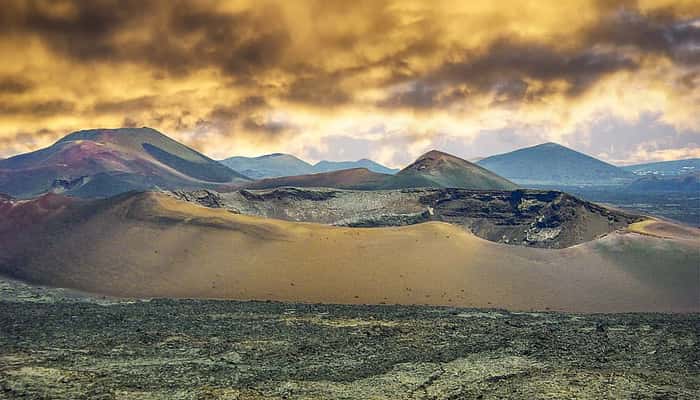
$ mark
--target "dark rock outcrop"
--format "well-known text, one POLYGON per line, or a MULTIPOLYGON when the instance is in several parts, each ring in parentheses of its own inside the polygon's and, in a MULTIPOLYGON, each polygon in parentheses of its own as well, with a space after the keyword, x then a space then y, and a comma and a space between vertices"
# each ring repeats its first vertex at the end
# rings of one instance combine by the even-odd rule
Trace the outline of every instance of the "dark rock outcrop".
POLYGON ((86 175, 75 178, 60 178, 54 180, 51 186, 51 191, 56 193, 60 193, 72 190, 81 186, 82 186, 89 181, 89 177, 86 175))
POLYGON ((208 190, 199 190, 195 191, 173 191, 168 193, 177 198, 181 200, 200 204, 207 207, 214 208, 221 208, 224 206, 222 200, 221 195, 216 192, 208 190))
POLYGON ((483 191, 433 188, 369 191, 353 191, 333 189, 278 188, 267 190, 242 190, 222 194, 205 190, 193 192, 172 192, 175 197, 209 207, 224 208, 237 213, 288 220, 357 227, 373 227, 410 225, 430 221, 440 221, 460 226, 487 240, 503 243, 546 248, 562 248, 589 241, 637 221, 640 217, 609 209, 558 191, 524 190, 504 191, 499 190, 483 191))

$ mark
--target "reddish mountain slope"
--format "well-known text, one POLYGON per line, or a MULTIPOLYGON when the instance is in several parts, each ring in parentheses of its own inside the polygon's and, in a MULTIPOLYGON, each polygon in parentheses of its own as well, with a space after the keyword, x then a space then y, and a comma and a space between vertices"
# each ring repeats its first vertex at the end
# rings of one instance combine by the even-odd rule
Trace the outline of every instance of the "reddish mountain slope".
POLYGON ((140 190, 156 188, 189 188, 208 187, 213 188, 248 181, 246 177, 150 128, 131 129, 98 129, 72 133, 47 148, 0 161, 0 191, 19 197, 29 197, 50 191, 71 193, 79 196, 103 197, 130 190, 140 190))

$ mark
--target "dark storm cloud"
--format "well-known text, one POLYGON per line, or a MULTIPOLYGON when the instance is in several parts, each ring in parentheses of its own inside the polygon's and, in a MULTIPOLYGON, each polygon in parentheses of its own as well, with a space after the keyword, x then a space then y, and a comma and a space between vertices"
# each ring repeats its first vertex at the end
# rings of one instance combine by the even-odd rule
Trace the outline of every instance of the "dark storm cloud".
POLYGON ((538 43, 520 42, 514 39, 503 39, 493 43, 482 55, 467 56, 463 61, 445 64, 432 78, 437 81, 458 82, 463 81, 480 90, 490 90, 500 82, 512 82, 516 80, 522 84, 521 78, 530 78, 544 82, 563 80, 570 84, 569 94, 574 95, 579 94, 604 75, 624 69, 636 69, 637 63, 627 56, 617 53, 586 50, 574 52, 560 51, 538 43))
MULTIPOLYGON (((170 11, 168 34, 177 38, 185 37, 196 38, 191 46, 185 49, 186 54, 178 54, 196 66, 203 64, 217 66, 223 71, 234 76, 251 73, 275 66, 279 63, 284 48, 289 42, 289 37, 280 17, 273 9, 267 9, 263 15, 255 15, 246 10, 236 14, 221 14, 207 10, 190 9, 191 3, 181 3, 170 11)), ((167 60, 175 64, 178 60, 167 60)), ((174 49, 173 54, 180 53, 174 49)))
POLYGON ((269 106, 263 96, 249 96, 242 99, 235 104, 227 105, 220 104, 216 106, 207 113, 206 117, 197 122, 200 126, 205 125, 217 128, 217 131, 224 133, 231 129, 234 124, 239 118, 247 116, 253 112, 261 110, 266 110, 269 106))
POLYGON ((272 9, 263 15, 253 15, 246 11, 235 14, 214 12, 205 6, 214 3, 206 2, 201 6, 194 2, 171 1, 97 0, 93 1, 65 1, 56 3, 45 1, 10 1, 3 12, 1 32, 20 35, 29 34, 35 35, 54 51, 79 61, 132 62, 148 64, 172 73, 186 73, 199 68, 214 66, 231 75, 248 74, 273 66, 279 61, 279 55, 288 41, 287 33, 272 9), (122 43, 118 36, 146 29, 144 36, 122 43))
MULTIPOLYGON (((567 82, 566 96, 580 95, 602 78, 614 72, 637 68, 640 57, 646 54, 662 55, 676 62, 693 64, 699 62, 700 28, 691 21, 679 21, 662 9, 646 16, 637 12, 632 2, 599 2, 600 20, 577 34, 572 46, 560 49, 551 44, 523 39, 513 35, 503 36, 476 49, 453 49, 453 55, 432 71, 415 72, 405 60, 414 57, 431 57, 441 48, 439 20, 424 18, 414 24, 422 32, 378 59, 359 62, 356 66, 330 71, 306 61, 286 62, 284 54, 291 41, 290 29, 278 10, 270 6, 225 13, 212 6, 217 2, 154 1, 117 0, 46 2, 48 1, 8 1, 0 30, 10 33, 36 35, 53 51, 78 60, 142 63, 173 74, 186 74, 202 68, 215 67, 233 80, 253 82, 264 71, 277 70, 291 73, 294 77, 277 96, 292 102, 326 106, 352 103, 354 87, 341 87, 343 80, 374 67, 384 67, 392 72, 385 84, 414 84, 378 104, 384 107, 404 107, 424 109, 448 104, 470 94, 496 92, 501 101, 530 101, 540 96, 528 89, 526 79, 535 79, 546 84, 559 80, 567 82), (143 32, 125 43, 119 36, 132 32, 143 32), (453 85, 464 85, 455 91, 453 85)), ((378 40, 397 31, 400 25, 396 14, 379 5, 362 3, 355 8, 371 8, 366 29, 359 33, 348 29, 326 34, 322 37, 323 52, 352 52, 360 44, 378 40)), ((311 4, 312 14, 320 16, 341 16, 353 10, 343 2, 321 2, 311 4)))
POLYGON ((255 96, 249 96, 240 101, 238 107, 240 109, 247 110, 263 108, 268 106, 267 102, 263 96, 253 95, 255 96))
POLYGON ((605 44, 617 47, 629 46, 637 49, 644 54, 656 54, 665 56, 677 62, 696 63, 700 60, 698 56, 698 46, 700 46, 700 28, 697 24, 700 19, 684 21, 675 20, 669 13, 661 11, 650 15, 643 15, 633 12, 623 10, 604 18, 597 24, 584 33, 589 45, 596 45, 605 44))
POLYGON ((77 106, 72 102, 61 100, 50 100, 48 101, 43 101, 27 103, 20 103, 4 102, 0 101, 0 115, 11 116, 22 115, 26 115, 42 117, 46 117, 55 115, 59 115, 73 111, 77 106))
POLYGON ((141 97, 126 100, 110 101, 103 101, 96 103, 93 107, 93 111, 97 113, 118 114, 126 114, 143 111, 152 107, 155 103, 157 99, 157 96, 143 96, 141 97))
POLYGON ((466 86, 457 94, 494 93, 497 101, 531 102, 556 92, 548 83, 563 81, 569 84, 563 94, 572 97, 582 94, 604 77, 622 70, 630 71, 637 69, 645 56, 655 55, 665 57, 675 63, 694 64, 700 62, 700 20, 688 21, 677 21, 665 13, 646 16, 633 12, 622 10, 608 16, 582 33, 578 47, 558 49, 554 45, 522 40, 517 37, 504 37, 494 41, 477 52, 465 52, 461 59, 444 63, 440 67, 421 76, 405 78, 415 80, 408 88, 399 89, 386 100, 379 102, 379 106, 428 109, 449 104, 450 100, 461 100, 464 96, 454 96, 455 85, 466 86), (525 79, 531 79, 543 83, 534 91, 529 89, 525 79))
POLYGON ((339 86, 339 80, 322 75, 311 78, 303 78, 295 80, 291 85, 285 94, 284 98, 293 102, 306 103, 324 106, 333 106, 348 103, 351 99, 351 95, 339 86))
POLYGON ((0 94, 19 94, 24 93, 32 89, 34 85, 29 81, 25 79, 17 77, 0 77, 0 94))
POLYGON ((112 40, 114 35, 131 24, 137 24, 143 20, 145 16, 152 12, 152 6, 147 2, 131 0, 62 1, 20 0, 3 2, 2 32, 21 35, 28 34, 35 34, 52 49, 82 60, 99 59, 109 59, 118 53, 112 40))
POLYGON ((439 68, 419 78, 418 82, 410 86, 408 90, 401 90, 379 105, 393 107, 405 107, 430 109, 434 106, 443 106, 466 97, 473 93, 495 92, 497 102, 532 101, 549 92, 548 83, 563 81, 569 84, 565 94, 569 96, 578 96, 604 76, 622 70, 631 70, 638 67, 637 61, 620 53, 589 50, 577 51, 561 51, 538 43, 526 42, 519 42, 514 38, 497 40, 478 54, 468 53, 459 61, 445 63, 439 68), (533 92, 528 91, 528 85, 525 79, 532 79, 546 84, 544 89, 540 88, 533 92), (464 85, 467 89, 455 90, 460 85, 464 85))
POLYGON ((248 131, 263 134, 267 136, 276 136, 288 132, 293 129, 293 126, 283 122, 277 121, 263 120, 252 117, 245 117, 242 122, 242 127, 248 131))

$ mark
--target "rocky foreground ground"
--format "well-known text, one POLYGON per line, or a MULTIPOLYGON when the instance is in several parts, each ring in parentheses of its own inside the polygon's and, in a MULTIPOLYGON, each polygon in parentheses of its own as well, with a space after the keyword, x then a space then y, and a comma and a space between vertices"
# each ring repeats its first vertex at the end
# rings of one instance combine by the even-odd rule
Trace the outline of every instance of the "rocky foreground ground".
POLYGON ((700 315, 642 314, 592 315, 552 313, 515 313, 506 311, 424 307, 311 305, 250 302, 171 300, 118 300, 84 296, 62 290, 36 288, 4 279, 0 283, 0 398, 99 399, 353 399, 638 398, 643 399, 700 398, 700 315))

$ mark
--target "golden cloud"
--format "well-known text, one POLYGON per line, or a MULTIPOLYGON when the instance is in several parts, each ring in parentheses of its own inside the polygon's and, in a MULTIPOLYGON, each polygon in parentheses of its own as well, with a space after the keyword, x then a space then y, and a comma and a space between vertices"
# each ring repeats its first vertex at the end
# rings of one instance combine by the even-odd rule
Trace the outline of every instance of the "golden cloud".
MULTIPOLYGON (((84 128, 149 125, 215 157, 281 151, 314 157, 329 149, 329 138, 340 137, 373 143, 369 156, 393 165, 408 160, 446 136, 468 144, 495 130, 510 130, 528 141, 547 140, 574 142, 585 128, 606 117, 632 123, 651 113, 668 128, 668 135, 686 135, 663 154, 679 154, 695 140, 700 143, 700 1, 507 1, 481 4, 446 1, 178 1, 42 1, 6 0, 0 23, 0 117, 1 156, 43 147, 67 132, 84 128)), ((631 140, 627 146, 605 156, 617 160, 640 158, 642 142, 631 140)))

